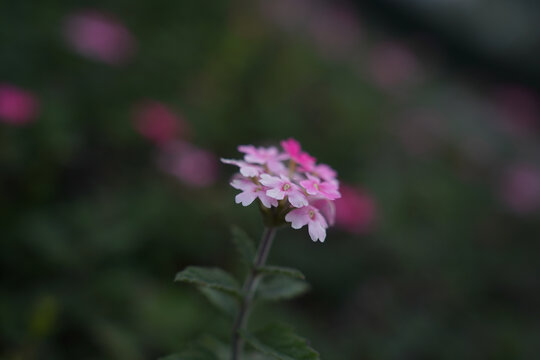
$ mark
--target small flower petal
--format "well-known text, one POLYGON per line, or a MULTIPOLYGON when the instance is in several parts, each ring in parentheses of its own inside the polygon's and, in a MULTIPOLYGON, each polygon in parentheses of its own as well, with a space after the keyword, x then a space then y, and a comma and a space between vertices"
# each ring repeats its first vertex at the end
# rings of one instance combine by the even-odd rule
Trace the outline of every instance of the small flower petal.
POLYGON ((326 237, 326 230, 322 225, 320 222, 312 221, 311 220, 308 224, 308 231, 310 236, 313 241, 315 241, 320 240, 318 241, 324 242, 324 241, 326 237))
POLYGON ((285 192, 284 192, 278 188, 274 188, 266 191, 266 195, 277 200, 281 200, 284 199, 285 195, 286 195, 285 192))
POLYGON ((293 191, 287 194, 289 202, 295 207, 298 208, 305 206, 309 204, 306 197, 299 191, 293 191))
POLYGON ((286 215, 285 219, 286 221, 291 223, 292 228, 297 229, 299 229, 306 225, 309 221, 309 217, 308 213, 307 208, 299 208, 291 211, 286 215))
POLYGON ((241 193, 237 195, 236 194, 235 200, 237 204, 241 202, 243 206, 249 206, 257 197, 257 196, 256 192, 250 191, 245 191, 241 193))

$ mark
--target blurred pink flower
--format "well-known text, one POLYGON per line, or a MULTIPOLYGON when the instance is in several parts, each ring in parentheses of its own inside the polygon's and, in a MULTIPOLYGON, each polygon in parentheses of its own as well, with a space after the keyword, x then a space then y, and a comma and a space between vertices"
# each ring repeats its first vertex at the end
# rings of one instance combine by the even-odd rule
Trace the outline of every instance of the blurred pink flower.
POLYGON ((214 154, 206 150, 194 146, 188 143, 177 141, 172 141, 165 144, 160 147, 160 154, 158 160, 158 165, 166 172, 175 176, 188 185, 196 187, 205 187, 213 184, 217 180, 218 174, 218 159, 214 154))
POLYGON ((162 103, 155 101, 144 101, 135 107, 133 120, 136 130, 144 137, 158 144, 167 142, 179 136, 185 138, 188 134, 188 124, 180 117, 174 114, 172 110, 162 103))
POLYGON ((73 48, 73 50, 83 56, 110 64, 120 64, 125 62, 133 56, 137 46, 136 41, 127 28, 113 17, 107 14, 91 10, 83 10, 70 15, 66 18, 63 31, 68 44, 73 48))
POLYGON ((401 44, 392 42, 386 42, 378 45, 373 48, 369 57, 368 70, 372 79, 376 85, 385 90, 392 90, 416 79, 420 74, 419 64, 416 55, 407 47, 401 44))
POLYGON ((22 125, 33 121, 37 115, 39 108, 39 103, 35 96, 31 93, 9 84, 0 84, 0 121, 10 124, 17 125, 22 125))
POLYGON ((535 130, 539 127, 540 117, 540 97, 528 89, 523 87, 515 86, 502 86, 494 91, 494 100, 500 115, 505 119, 505 126, 508 131, 520 134, 529 134, 531 130, 535 130))
POLYGON ((508 168, 505 172, 503 176, 500 188, 500 196, 502 200, 511 211, 520 214, 525 214, 540 210, 540 168, 529 164, 517 164, 508 168))
POLYGON ((341 185, 340 190, 342 197, 335 201, 336 211, 336 225, 350 232, 357 234, 361 234, 369 231, 373 227, 376 216, 376 208, 374 199, 364 191, 345 185, 341 185))
POLYGON ((289 139, 281 141, 281 145, 284 150, 293 161, 300 165, 301 169, 308 172, 313 170, 316 162, 316 158, 307 153, 302 151, 301 146, 298 141, 290 137, 289 139))

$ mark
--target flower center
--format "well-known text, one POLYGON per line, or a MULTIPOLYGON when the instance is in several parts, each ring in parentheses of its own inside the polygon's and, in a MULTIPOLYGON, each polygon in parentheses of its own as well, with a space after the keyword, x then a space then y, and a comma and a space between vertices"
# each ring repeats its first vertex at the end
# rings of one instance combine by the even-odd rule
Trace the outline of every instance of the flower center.
POLYGON ((314 187, 318 192, 319 190, 319 184, 315 183, 314 186, 314 187))
POLYGON ((312 219, 316 218, 315 217, 315 212, 312 210, 310 210, 309 213, 309 217, 312 219))
POLYGON ((292 186, 288 183, 287 183, 283 185, 282 190, 285 191, 289 190, 291 187, 292 186))

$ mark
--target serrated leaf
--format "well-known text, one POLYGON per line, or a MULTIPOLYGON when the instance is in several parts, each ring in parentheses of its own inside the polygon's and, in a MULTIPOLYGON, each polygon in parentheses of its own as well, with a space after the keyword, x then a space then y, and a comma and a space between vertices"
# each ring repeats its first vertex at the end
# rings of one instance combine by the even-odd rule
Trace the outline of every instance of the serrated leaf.
POLYGON ((209 287, 199 286, 198 289, 201 293, 203 293, 212 304, 221 310, 226 314, 232 317, 234 317, 237 312, 238 308, 238 302, 237 297, 209 287))
POLYGON ((217 268, 209 268, 190 266, 176 274, 175 281, 181 281, 207 287, 224 292, 237 296, 240 296, 240 286, 233 276, 221 269, 217 268))
POLYGON ((262 353, 278 360, 318 360, 320 357, 317 351, 310 347, 305 339, 295 334, 289 326, 278 324, 272 324, 259 331, 252 334, 244 332, 241 335, 249 344, 262 353))
POLYGON ((281 276, 269 276, 262 279, 257 291, 257 297, 261 299, 270 300, 276 300, 289 299, 301 295, 309 289, 309 285, 305 281, 281 276))
POLYGON ((199 350, 189 350, 176 354, 169 355, 165 357, 159 358, 159 360, 219 360, 216 356, 209 351, 201 349, 199 350))
POLYGON ((305 277, 302 272, 296 269, 286 267, 274 266, 265 266, 257 268, 257 271, 264 274, 277 275, 281 275, 286 276, 292 278, 303 280, 305 279, 305 277))
POLYGON ((232 240, 235 246, 241 257, 242 262, 251 267, 255 256, 256 251, 255 246, 252 240, 245 231, 238 227, 234 226, 233 225, 232 229, 232 240))

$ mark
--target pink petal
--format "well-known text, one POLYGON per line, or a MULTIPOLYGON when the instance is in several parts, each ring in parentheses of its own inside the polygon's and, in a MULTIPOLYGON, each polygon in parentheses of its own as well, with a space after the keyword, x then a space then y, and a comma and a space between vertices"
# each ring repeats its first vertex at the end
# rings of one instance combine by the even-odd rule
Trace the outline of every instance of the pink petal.
POLYGON ((300 182, 300 185, 305 189, 307 193, 311 195, 315 195, 319 192, 315 187, 316 182, 312 180, 305 180, 300 182))
POLYGON ((286 221, 291 223, 291 227, 295 229, 299 229, 301 228, 309 222, 309 218, 307 209, 305 208, 298 208, 300 209, 295 209, 291 211, 286 215, 285 219, 286 221))
POLYGON ((283 181, 278 178, 267 174, 262 174, 260 177, 260 181, 263 185, 271 187, 277 187, 281 186, 282 182, 283 181))
POLYGON ((236 203, 242 203, 243 206, 247 206, 251 204, 257 197, 257 193, 252 191, 245 191, 241 193, 237 195, 236 195, 235 199, 236 203))
POLYGON ((299 192, 293 191, 288 194, 288 199, 291 204, 295 207, 299 208, 305 206, 309 204, 306 198, 303 194, 299 192))
POLYGON ((245 191, 252 190, 256 187, 256 184, 255 184, 248 179, 234 179, 230 184, 232 187, 236 189, 245 191))
POLYGON ((262 204, 267 208, 271 208, 272 206, 276 207, 278 206, 278 202, 277 200, 266 195, 264 191, 259 191, 258 193, 259 195, 258 196, 262 204))
POLYGON ((267 191, 266 190, 266 195, 270 197, 278 200, 282 200, 284 198, 286 194, 281 189, 277 188, 274 188, 267 191))
POLYGON ((326 231, 321 222, 315 221, 310 221, 308 224, 308 231, 310 236, 313 241, 317 241, 318 240, 322 242, 324 242, 324 241, 326 237, 326 231))
POLYGON ((292 157, 295 157, 299 155, 301 151, 301 147, 299 143, 299 142, 292 138, 287 139, 281 142, 281 145, 286 152, 292 157))

